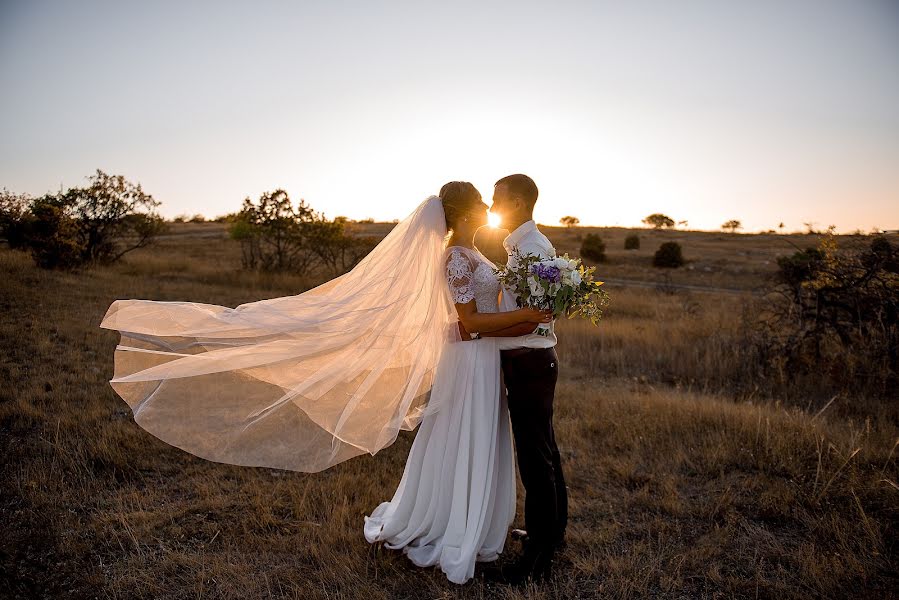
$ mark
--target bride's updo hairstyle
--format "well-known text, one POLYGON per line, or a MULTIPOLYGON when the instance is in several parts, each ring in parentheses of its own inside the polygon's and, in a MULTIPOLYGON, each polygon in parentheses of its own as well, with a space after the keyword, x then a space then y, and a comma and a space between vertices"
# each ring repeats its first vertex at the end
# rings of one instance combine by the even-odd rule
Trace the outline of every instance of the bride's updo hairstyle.
POLYGON ((444 210, 447 228, 448 232, 455 229, 460 220, 471 211, 474 206, 481 202, 481 195, 471 182, 453 181, 444 185, 440 190, 439 194, 444 210))

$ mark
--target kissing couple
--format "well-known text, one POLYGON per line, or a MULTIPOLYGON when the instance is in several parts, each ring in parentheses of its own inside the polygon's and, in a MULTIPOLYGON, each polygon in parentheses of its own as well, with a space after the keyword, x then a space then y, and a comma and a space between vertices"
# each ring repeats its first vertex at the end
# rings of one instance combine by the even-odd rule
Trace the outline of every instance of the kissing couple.
MULTIPOLYGON (((127 299, 113 302, 99 326, 120 331, 111 386, 131 406, 137 423, 156 437, 205 459, 231 464, 316 472, 365 453, 373 455, 396 440, 399 430, 419 427, 394 496, 364 516, 363 534, 368 542, 403 551, 416 566, 439 566, 450 581, 462 585, 475 575, 475 563, 495 561, 503 551, 516 510, 515 456, 525 492, 525 529, 511 532, 524 543, 518 559, 484 574, 492 579, 517 584, 549 578, 557 551, 566 544, 567 492, 553 428, 553 398, 559 369, 552 311, 518 306, 516 294, 499 283, 494 264, 473 246, 476 231, 487 224, 488 208, 471 182, 452 181, 424 201, 349 272, 298 295, 262 300, 232 308, 210 304, 127 299)), ((496 181, 489 211, 498 215, 511 232, 502 242, 512 262, 521 254, 552 258, 556 251, 532 220, 539 189, 530 177, 518 173, 496 181)))

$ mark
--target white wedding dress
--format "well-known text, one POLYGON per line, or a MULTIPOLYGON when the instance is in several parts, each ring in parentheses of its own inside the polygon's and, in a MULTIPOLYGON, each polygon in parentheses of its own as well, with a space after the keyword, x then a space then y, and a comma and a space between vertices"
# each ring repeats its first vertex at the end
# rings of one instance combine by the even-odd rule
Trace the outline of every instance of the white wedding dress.
MULTIPOLYGON (((384 541, 387 548, 402 550, 415 565, 422 566, 439 565, 450 581, 461 584, 473 577, 476 561, 493 561, 502 552, 509 527, 515 515, 516 497, 512 439, 505 394, 501 392, 500 338, 489 338, 447 344, 438 363, 430 401, 410 451, 400 483, 391 501, 382 503, 364 520, 364 536, 372 543, 384 541)), ((497 312, 500 286, 493 272, 493 264, 478 251, 451 245, 444 253, 447 282, 454 302, 465 303, 475 299, 478 312, 497 312)))
POLYGON ((515 485, 509 417, 505 397, 501 392, 499 349, 513 338, 460 339, 454 302, 475 301, 480 312, 497 312, 499 288, 490 262, 477 251, 456 247, 444 248, 447 230, 441 198, 430 195, 349 272, 302 293, 245 303, 234 308, 197 302, 118 299, 110 305, 99 327, 120 332, 110 385, 132 409, 135 422, 160 440, 208 460, 231 464, 315 473, 365 453, 373 455, 392 444, 400 431, 420 427, 394 499, 377 507, 365 524, 365 538, 403 549, 417 565, 440 565, 451 581, 462 583, 473 576, 475 560, 494 560, 501 551, 515 511, 515 485))

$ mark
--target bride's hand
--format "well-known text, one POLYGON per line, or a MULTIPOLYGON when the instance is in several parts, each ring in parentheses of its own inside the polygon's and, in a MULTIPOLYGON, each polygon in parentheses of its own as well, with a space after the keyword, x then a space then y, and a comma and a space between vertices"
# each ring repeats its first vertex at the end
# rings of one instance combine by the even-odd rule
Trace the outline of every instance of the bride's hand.
POLYGON ((553 319, 553 311, 550 309, 538 309, 530 307, 527 307, 520 309, 521 314, 525 321, 537 323, 550 323, 553 319))
POLYGON ((458 321, 458 327, 460 336, 463 341, 468 341, 473 340, 471 336, 465 328, 461 321, 458 321))

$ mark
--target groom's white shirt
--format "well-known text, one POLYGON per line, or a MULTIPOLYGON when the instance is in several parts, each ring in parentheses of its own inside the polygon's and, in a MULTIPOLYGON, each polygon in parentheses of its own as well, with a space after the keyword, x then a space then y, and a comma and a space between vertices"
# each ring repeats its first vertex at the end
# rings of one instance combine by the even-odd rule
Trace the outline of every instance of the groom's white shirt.
MULTIPOLYGON (((538 230, 534 221, 530 220, 522 224, 508 235, 503 241, 503 245, 508 255, 507 266, 515 266, 511 253, 516 246, 522 255, 530 253, 545 259, 556 256, 555 250, 550 241, 538 230)), ((556 346, 557 340, 554 330, 554 323, 551 322, 547 337, 534 333, 528 335, 503 339, 503 347, 519 347, 546 348, 556 346)), ((518 295, 504 286, 502 288, 499 308, 502 313, 518 309, 516 301, 518 295)))

